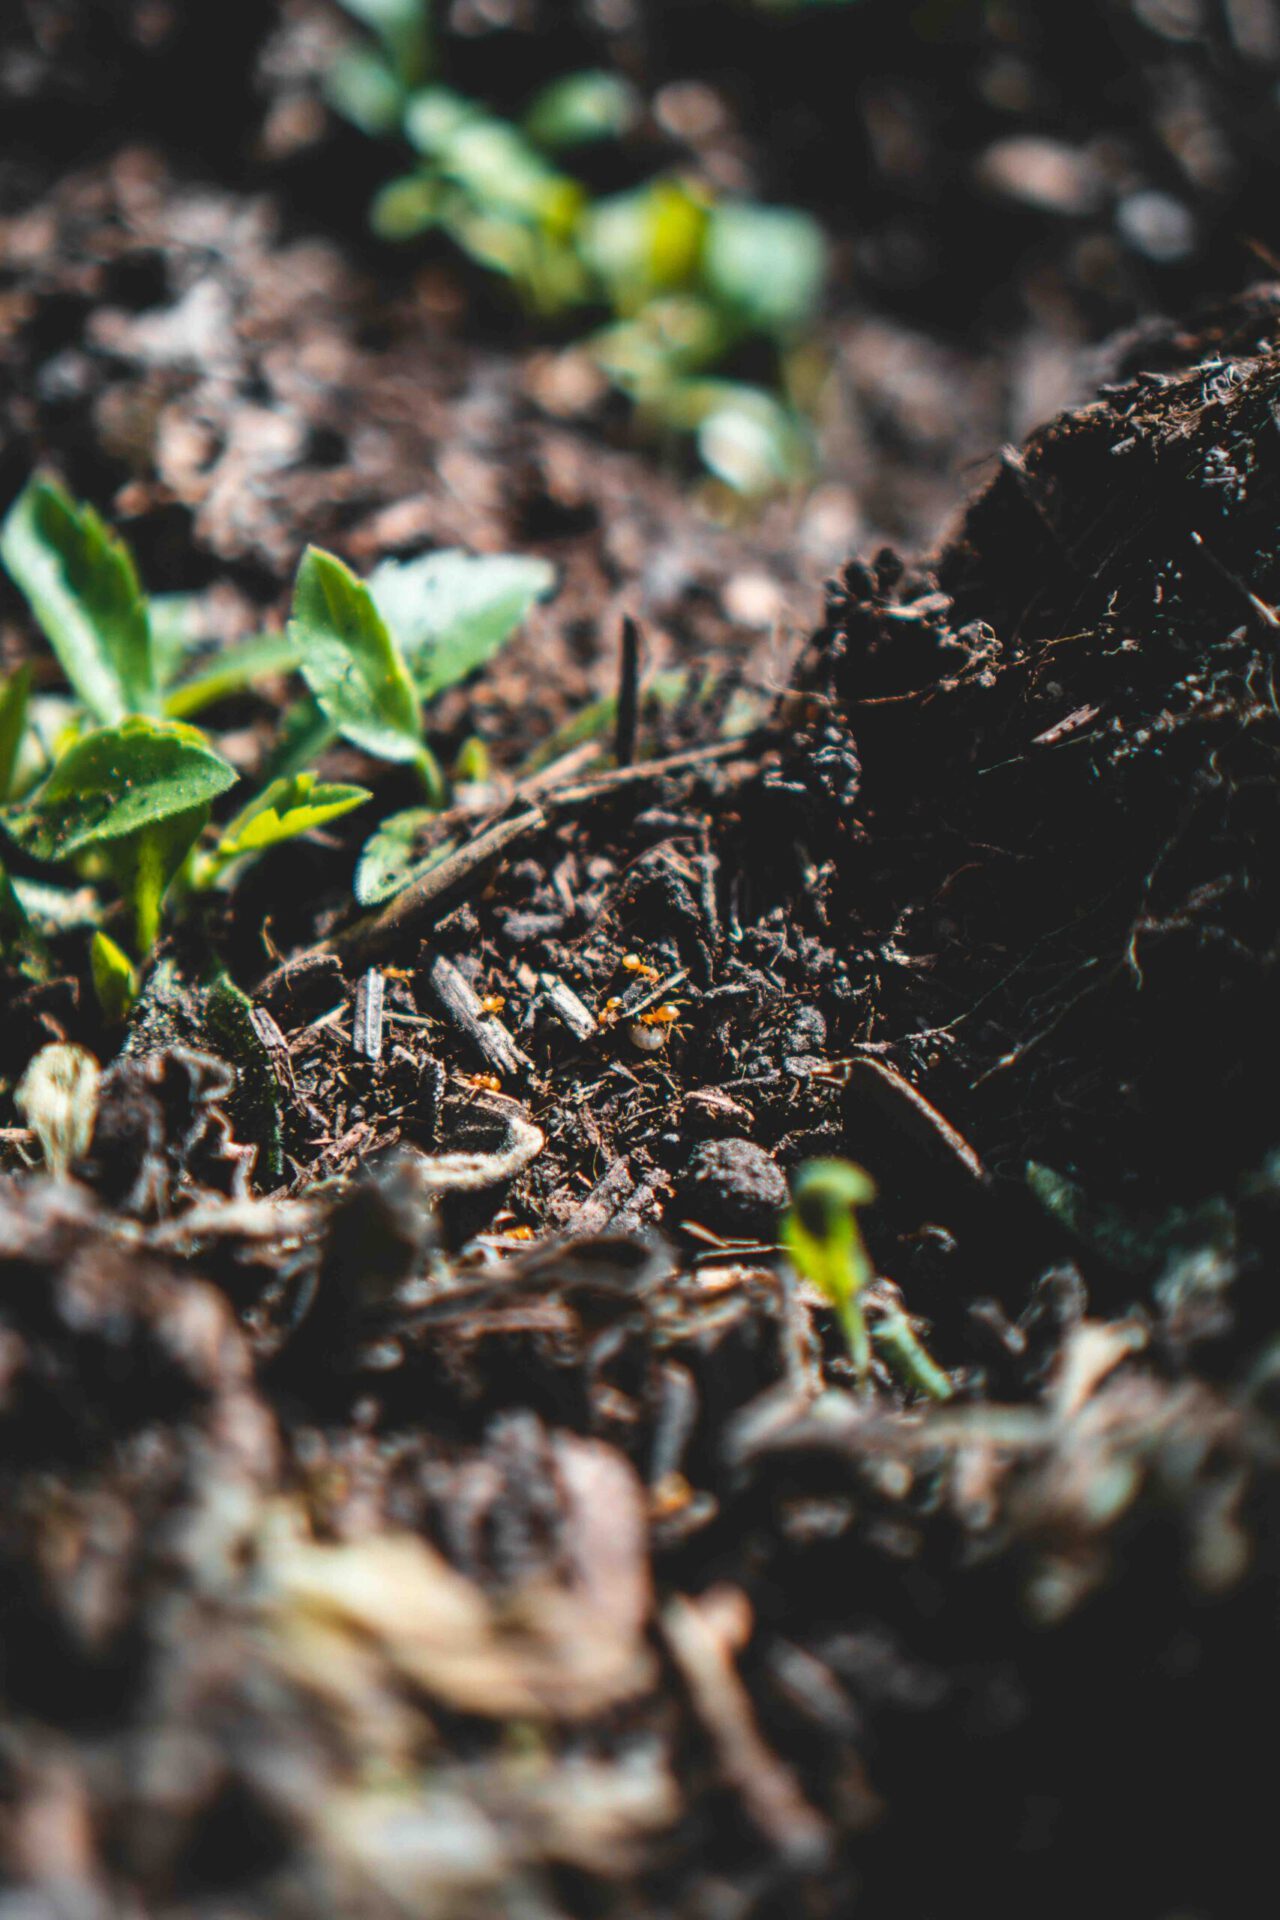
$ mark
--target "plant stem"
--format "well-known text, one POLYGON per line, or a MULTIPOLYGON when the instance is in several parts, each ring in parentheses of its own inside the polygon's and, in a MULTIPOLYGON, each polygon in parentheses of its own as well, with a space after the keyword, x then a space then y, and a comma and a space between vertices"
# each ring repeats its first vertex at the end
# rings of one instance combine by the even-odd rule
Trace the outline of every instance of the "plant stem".
POLYGON ((424 744, 420 749, 413 764, 419 776, 428 806, 442 810, 448 803, 448 790, 443 772, 432 750, 424 744))

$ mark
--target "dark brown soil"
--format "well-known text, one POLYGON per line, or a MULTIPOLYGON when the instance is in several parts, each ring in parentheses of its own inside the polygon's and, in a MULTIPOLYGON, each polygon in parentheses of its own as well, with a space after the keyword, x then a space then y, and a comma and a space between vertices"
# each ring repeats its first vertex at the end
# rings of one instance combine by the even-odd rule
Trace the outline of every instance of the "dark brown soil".
MULTIPOLYGON (((358 227, 376 164, 318 112, 313 80, 336 21, 311 3, 214 37, 197 9, 33 1, 0 30, 0 89, 14 128, 0 172, 0 476, 6 501, 42 461, 119 519, 156 590, 198 590, 222 635, 279 615, 308 540, 368 565, 439 544, 546 554, 561 585, 495 666, 432 715, 441 753, 479 731, 497 769, 489 808, 444 820, 460 852, 381 913, 360 916, 349 891, 363 815, 259 865, 219 912, 169 938, 122 1038, 103 1032, 74 935, 52 986, 7 977, 0 1064, 7 1090, 44 1040, 77 1039, 106 1066, 92 1152, 60 1183, 9 1133, 0 1212, 0 1915, 574 1917, 1063 1915, 1234 1920, 1266 1884, 1280 1500, 1276 1052, 1280 290, 1250 283, 1275 186, 1280 16, 1264 1, 1037 7, 860 5, 771 20, 729 5, 460 8, 497 91, 607 52, 659 87, 691 76, 718 86, 724 114, 700 158, 821 210, 840 245, 821 479, 804 496, 729 517, 451 259, 380 257, 358 227), (829 1306, 780 1256, 777 1217, 796 1167, 829 1153, 860 1159, 882 1193, 867 1222, 879 1310, 904 1301, 956 1395, 929 1407, 883 1370, 860 1399, 829 1306), (644 670, 691 669, 675 705, 642 700, 636 759, 528 758, 588 701, 616 690, 623 615, 639 622, 644 670), (254 1006, 212 983, 216 954, 254 1006)), ((238 765, 261 765, 280 710, 271 690, 213 716, 238 765)), ((402 780, 342 749, 325 764, 371 783, 382 812, 410 802, 402 780)), ((5 659, 27 657, 32 631, 6 586, 5 659)))

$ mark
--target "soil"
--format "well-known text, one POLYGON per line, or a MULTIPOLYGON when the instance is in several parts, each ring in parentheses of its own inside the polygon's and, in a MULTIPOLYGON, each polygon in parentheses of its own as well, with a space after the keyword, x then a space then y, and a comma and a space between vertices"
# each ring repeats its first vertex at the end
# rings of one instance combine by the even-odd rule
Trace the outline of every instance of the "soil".
MULTIPOLYGON (((219 908, 167 937, 123 1035, 103 1029, 77 933, 57 942, 60 977, 34 987, 10 966, 0 1052, 5 1097, 45 1041, 74 1039, 104 1063, 94 1144, 65 1181, 44 1172, 11 1110, 0 1179, 0 1833, 5 1915, 328 1916, 940 1916, 974 1900, 991 1913, 1222 1920, 1253 1907, 1267 1863, 1280 1500, 1275 982, 1280 478, 1280 288, 1264 279, 1279 151, 1280 13, 1266 0, 843 6, 773 12, 709 0, 445 8, 463 79, 514 102, 542 75, 608 58, 635 73, 657 105, 631 165, 683 134, 710 177, 815 208, 836 249, 818 479, 794 497, 732 511, 679 453, 645 446, 581 363, 449 255, 381 253, 362 226, 385 157, 325 116, 317 80, 344 28, 320 0, 277 5, 243 28, 156 0, 30 0, 0 27, 0 491, 49 464, 125 529, 153 590, 194 592, 219 639, 280 619, 308 541, 368 566, 442 544, 549 557, 559 586, 494 665, 431 713, 441 759, 478 733, 495 768, 489 792, 436 827, 455 851, 387 906, 361 914, 350 893, 362 814, 260 862, 219 908), (872 1321, 905 1306, 954 1392, 933 1406, 884 1366, 860 1394, 830 1305, 781 1255, 777 1223, 797 1167, 835 1154, 871 1169, 872 1321), (641 638, 637 743, 613 759, 563 732, 588 703, 627 688, 626 619, 641 638)), ((218 743, 247 774, 264 763, 286 688, 217 711, 218 743)), ((366 782, 383 814, 413 801, 404 777, 338 748, 325 769, 366 782)), ((3 655, 56 679, 6 584, 3 655)))

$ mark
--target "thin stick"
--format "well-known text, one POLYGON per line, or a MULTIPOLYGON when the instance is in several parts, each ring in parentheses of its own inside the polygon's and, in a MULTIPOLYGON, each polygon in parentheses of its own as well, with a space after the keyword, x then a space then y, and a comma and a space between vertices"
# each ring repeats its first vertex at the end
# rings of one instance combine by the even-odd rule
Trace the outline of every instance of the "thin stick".
POLYGON ((619 769, 629 767, 634 759, 638 725, 639 699, 638 695, 640 640, 640 630, 634 618, 629 614, 623 617, 615 734, 615 755, 619 769))
POLYGON ((498 822, 423 875, 373 915, 364 917, 319 945, 319 951, 332 951, 357 962, 393 943, 399 935, 410 930, 432 907, 516 844, 546 825, 547 814, 536 806, 519 815, 498 822))

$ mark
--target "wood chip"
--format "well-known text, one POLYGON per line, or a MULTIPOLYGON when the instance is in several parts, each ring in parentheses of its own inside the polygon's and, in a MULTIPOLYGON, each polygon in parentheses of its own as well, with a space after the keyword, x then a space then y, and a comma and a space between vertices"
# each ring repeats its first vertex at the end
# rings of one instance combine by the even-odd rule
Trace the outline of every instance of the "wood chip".
POLYGON ((532 1062, 517 1044, 510 1032, 495 1015, 483 1014, 480 999, 459 969, 443 955, 438 955, 427 968, 429 985, 444 1013, 471 1042, 491 1068, 501 1076, 524 1080, 532 1070, 532 1062))

